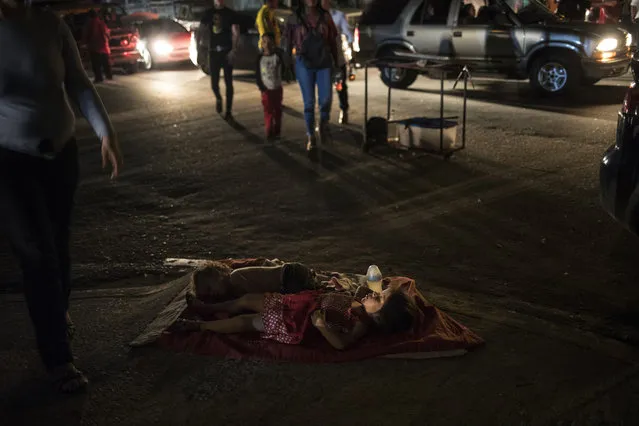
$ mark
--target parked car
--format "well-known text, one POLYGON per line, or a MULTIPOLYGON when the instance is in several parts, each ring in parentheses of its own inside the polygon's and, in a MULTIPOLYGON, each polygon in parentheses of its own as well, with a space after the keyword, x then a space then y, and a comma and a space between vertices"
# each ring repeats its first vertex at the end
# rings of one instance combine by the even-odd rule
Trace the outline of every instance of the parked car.
POLYGON ((191 39, 191 33, 182 25, 170 18, 160 18, 137 21, 134 24, 139 33, 138 49, 141 55, 142 65, 146 71, 163 64, 177 64, 186 62, 190 62, 189 48, 191 39))
POLYGON ((90 69, 88 52, 82 44, 82 31, 89 18, 88 14, 90 10, 95 9, 105 21, 111 32, 109 43, 111 50, 110 58, 113 67, 123 68, 127 73, 135 73, 138 69, 138 62, 141 57, 137 47, 138 35, 136 30, 122 22, 122 18, 126 16, 126 10, 116 2, 105 4, 59 0, 59 1, 34 2, 32 7, 39 7, 48 9, 59 15, 69 26, 78 44, 85 68, 90 69))
POLYGON ((600 187, 603 206, 608 213, 632 232, 639 235, 639 55, 635 53, 631 67, 633 74, 634 81, 627 90, 618 118, 615 142, 605 153, 602 159, 600 167, 600 187))
MULTIPOLYGON (((463 0, 373 0, 362 15, 356 34, 359 51, 355 53, 357 62, 378 58, 406 59, 412 54, 428 55, 428 59, 435 62, 443 59, 457 61, 476 71, 504 75, 510 78, 529 79, 532 87, 541 93, 555 95, 562 94, 583 85, 591 85, 603 78, 621 76, 627 72, 630 59, 631 34, 612 25, 600 25, 583 22, 567 22, 556 16, 542 3, 536 0, 479 0, 483 4, 472 17, 464 15, 467 11, 463 0)), ((416 80, 418 72, 410 70, 401 71, 391 68, 381 68, 381 77, 385 84, 397 88, 407 88, 416 80)))

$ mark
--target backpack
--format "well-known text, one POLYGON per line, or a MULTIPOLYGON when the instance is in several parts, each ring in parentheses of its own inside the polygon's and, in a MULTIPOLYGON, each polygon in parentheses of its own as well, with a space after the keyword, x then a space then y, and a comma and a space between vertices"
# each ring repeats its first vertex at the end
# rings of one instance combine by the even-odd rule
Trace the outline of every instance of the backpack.
POLYGON ((333 58, 330 49, 321 33, 317 28, 319 25, 321 19, 323 19, 323 12, 318 19, 318 24, 315 28, 311 28, 303 17, 298 14, 298 18, 307 30, 306 36, 301 45, 301 50, 298 54, 301 58, 305 66, 309 69, 319 69, 332 68, 333 64, 333 58))

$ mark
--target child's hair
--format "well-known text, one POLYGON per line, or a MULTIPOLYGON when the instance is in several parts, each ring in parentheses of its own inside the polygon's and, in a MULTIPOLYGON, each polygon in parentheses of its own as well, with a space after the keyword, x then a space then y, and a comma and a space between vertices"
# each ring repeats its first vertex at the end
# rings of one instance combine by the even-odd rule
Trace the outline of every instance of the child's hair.
POLYGON ((266 38, 270 38, 272 40, 276 39, 275 38, 275 36, 273 32, 267 32, 262 35, 262 39, 266 38))
POLYGON ((413 298, 403 291, 397 291, 389 296, 380 310, 371 316, 374 321, 384 332, 393 333, 409 331, 413 326, 417 311, 417 307, 413 298))
POLYGON ((229 265, 216 261, 211 261, 202 266, 197 268, 192 274, 191 279, 192 288, 195 293, 196 297, 200 297, 210 295, 212 286, 215 285, 225 285, 229 281, 232 270, 229 265))

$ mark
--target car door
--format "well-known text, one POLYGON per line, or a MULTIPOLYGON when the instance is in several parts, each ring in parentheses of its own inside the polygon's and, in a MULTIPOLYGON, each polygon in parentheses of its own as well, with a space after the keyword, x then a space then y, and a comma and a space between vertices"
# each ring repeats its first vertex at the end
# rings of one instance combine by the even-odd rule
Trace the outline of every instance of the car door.
POLYGON ((479 62, 491 67, 502 68, 507 68, 516 63, 521 53, 521 48, 518 44, 516 35, 517 27, 499 3, 488 1, 486 5, 481 2, 472 3, 468 0, 459 0, 455 17, 452 41, 456 59, 471 62, 479 62))
POLYGON ((451 16, 451 6, 456 0, 423 0, 412 2, 407 8, 407 23, 404 27, 405 37, 414 47, 418 53, 426 55, 431 55, 439 57, 449 57, 452 53, 452 43, 451 45, 452 33, 451 26, 449 25, 451 16))

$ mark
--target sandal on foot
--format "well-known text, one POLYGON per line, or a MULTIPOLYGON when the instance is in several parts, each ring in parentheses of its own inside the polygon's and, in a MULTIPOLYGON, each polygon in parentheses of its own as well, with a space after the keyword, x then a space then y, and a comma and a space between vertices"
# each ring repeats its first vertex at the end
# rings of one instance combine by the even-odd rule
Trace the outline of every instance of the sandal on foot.
POLYGON ((318 159, 318 148, 316 143, 314 139, 309 139, 306 146, 306 153, 308 157, 311 161, 317 161, 318 159))
POLYGON ((67 311, 66 316, 66 331, 67 339, 70 341, 68 342, 72 341, 76 332, 76 328, 73 322, 70 317, 69 313, 67 311))
POLYGON ((86 376, 80 371, 71 362, 53 369, 50 374, 52 382, 58 391, 64 393, 69 394, 78 393, 86 390, 89 382, 86 376))

